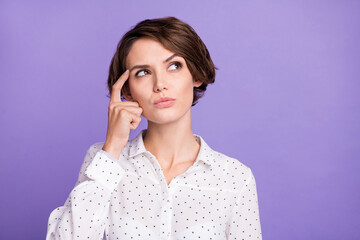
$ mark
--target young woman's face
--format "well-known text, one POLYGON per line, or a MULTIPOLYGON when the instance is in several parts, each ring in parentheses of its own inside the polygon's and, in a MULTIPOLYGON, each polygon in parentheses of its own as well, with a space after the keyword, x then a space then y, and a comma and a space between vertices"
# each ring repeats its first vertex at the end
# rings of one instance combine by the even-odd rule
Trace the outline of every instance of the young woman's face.
POLYGON ((162 44, 154 40, 147 38, 140 38, 133 43, 126 60, 126 68, 130 70, 129 83, 130 93, 133 101, 137 101, 143 110, 142 115, 149 121, 160 124, 172 122, 177 120, 190 110, 193 99, 193 88, 202 85, 199 81, 193 82, 193 79, 184 59, 179 56, 174 56, 174 53, 165 48, 162 44), (157 100, 164 97, 168 97, 174 99, 172 106, 163 106, 166 104, 154 104, 157 100))

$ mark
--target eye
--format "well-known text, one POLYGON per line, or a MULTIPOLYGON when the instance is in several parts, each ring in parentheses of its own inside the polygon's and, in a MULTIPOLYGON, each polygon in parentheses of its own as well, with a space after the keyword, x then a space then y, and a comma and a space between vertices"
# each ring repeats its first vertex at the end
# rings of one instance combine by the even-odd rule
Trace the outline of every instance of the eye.
POLYGON ((140 77, 145 75, 145 71, 147 73, 149 73, 149 71, 145 69, 138 71, 135 75, 136 77, 140 77), (140 73, 142 74, 139 74, 140 73))
POLYGON ((169 66, 173 68, 173 70, 174 70, 178 69, 182 67, 182 64, 179 62, 174 62, 169 66), (171 66, 178 66, 174 68, 174 67, 171 66))

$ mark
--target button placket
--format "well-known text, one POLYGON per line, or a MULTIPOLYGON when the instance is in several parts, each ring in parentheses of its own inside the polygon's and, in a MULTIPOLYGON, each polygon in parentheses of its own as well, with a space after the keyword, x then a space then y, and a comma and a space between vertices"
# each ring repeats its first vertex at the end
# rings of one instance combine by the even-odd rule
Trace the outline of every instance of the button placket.
POLYGON ((160 233, 161 239, 165 239, 169 240, 171 239, 172 225, 171 226, 172 220, 172 213, 173 215, 172 206, 172 197, 176 189, 176 185, 174 185, 178 183, 178 177, 174 177, 168 186, 163 170, 158 162, 155 157, 149 152, 150 157, 153 162, 153 164, 156 174, 160 180, 159 183, 160 186, 163 194, 163 202, 160 215, 161 219, 160 233))
POLYGON ((172 186, 169 186, 169 188, 166 187, 163 192, 165 193, 163 197, 163 202, 161 210, 161 231, 162 239, 171 239, 172 226, 172 222, 173 206, 172 208, 173 202, 173 195, 175 191, 176 187, 172 186))

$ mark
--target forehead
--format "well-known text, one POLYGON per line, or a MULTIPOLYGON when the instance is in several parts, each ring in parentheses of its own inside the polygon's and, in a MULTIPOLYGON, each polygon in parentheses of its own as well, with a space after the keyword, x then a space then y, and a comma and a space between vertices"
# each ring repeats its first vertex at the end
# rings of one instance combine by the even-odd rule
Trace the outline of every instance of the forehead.
POLYGON ((167 58, 173 54, 175 53, 167 49, 159 42, 155 40, 148 38, 140 38, 133 43, 132 47, 131 47, 126 59, 126 64, 127 68, 137 64, 149 64, 149 65, 164 61, 167 58))

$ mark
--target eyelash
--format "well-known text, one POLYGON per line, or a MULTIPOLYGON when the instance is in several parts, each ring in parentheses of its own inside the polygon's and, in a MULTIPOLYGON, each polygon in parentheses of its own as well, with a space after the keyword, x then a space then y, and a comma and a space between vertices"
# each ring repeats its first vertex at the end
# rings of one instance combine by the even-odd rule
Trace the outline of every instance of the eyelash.
MULTIPOLYGON (((181 69, 182 68, 182 64, 179 62, 173 62, 168 66, 173 66, 171 65, 177 64, 178 66, 179 67, 175 70, 181 69)), ((140 70, 139 71, 135 73, 135 77, 141 77, 143 76, 138 76, 138 72, 139 73, 143 71, 150 73, 149 72, 147 69, 142 69, 140 70)))

